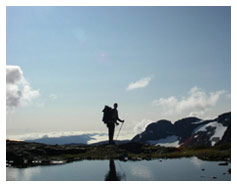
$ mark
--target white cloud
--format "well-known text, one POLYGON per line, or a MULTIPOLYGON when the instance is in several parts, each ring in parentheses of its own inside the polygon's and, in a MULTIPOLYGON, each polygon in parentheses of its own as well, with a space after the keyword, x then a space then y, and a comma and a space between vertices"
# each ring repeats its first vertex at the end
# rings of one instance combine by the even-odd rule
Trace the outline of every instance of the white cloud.
POLYGON ((135 122, 134 121, 135 125, 133 130, 135 135, 142 133, 144 130, 145 132, 146 127, 152 122, 154 121, 148 119, 144 119, 139 122, 135 122))
POLYGON ((179 99, 174 96, 172 96, 168 98, 161 98, 152 102, 153 105, 161 107, 166 115, 171 115, 184 113, 190 116, 202 116, 207 111, 214 107, 220 98, 223 94, 227 94, 225 90, 215 91, 217 92, 212 92, 208 94, 201 89, 195 86, 195 87, 191 88, 189 92, 187 97, 183 97, 179 99))
POLYGON ((143 88, 147 86, 152 79, 151 77, 147 77, 143 78, 135 82, 133 82, 128 85, 127 90, 133 90, 139 88, 143 88))
POLYGON ((23 76, 23 73, 20 67, 18 66, 6 66, 6 104, 7 110, 12 109, 20 105, 24 105, 28 104, 31 100, 39 96, 39 91, 35 90, 33 90, 23 76))
POLYGON ((26 133, 18 135, 7 135, 7 139, 22 140, 24 140, 37 139, 49 137, 47 138, 58 138, 64 136, 74 136, 86 134, 102 135, 106 134, 104 132, 86 131, 55 131, 56 132, 52 132, 32 133, 26 133))
MULTIPOLYGON (((105 131, 64 131, 46 132, 37 132, 18 134, 17 135, 13 134, 7 134, 7 139, 16 140, 22 141, 25 140, 39 139, 45 137, 52 138, 67 137, 72 136, 87 135, 93 138, 94 139, 89 140, 88 143, 94 143, 96 142, 108 140, 108 134, 107 130, 105 131)), ((118 139, 119 140, 128 140, 133 138, 134 136, 134 134, 130 132, 125 132, 124 133, 123 128, 120 132, 118 139)), ((118 126, 115 131, 114 138, 115 139, 116 139, 120 126, 118 126)))

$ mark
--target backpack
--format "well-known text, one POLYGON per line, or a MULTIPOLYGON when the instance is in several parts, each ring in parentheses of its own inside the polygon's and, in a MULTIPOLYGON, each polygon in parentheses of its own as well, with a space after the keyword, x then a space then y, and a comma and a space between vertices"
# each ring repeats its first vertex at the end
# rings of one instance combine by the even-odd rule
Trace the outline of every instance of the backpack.
POLYGON ((113 109, 110 107, 106 105, 105 106, 102 112, 103 112, 103 116, 102 121, 106 124, 112 121, 112 119, 113 109))

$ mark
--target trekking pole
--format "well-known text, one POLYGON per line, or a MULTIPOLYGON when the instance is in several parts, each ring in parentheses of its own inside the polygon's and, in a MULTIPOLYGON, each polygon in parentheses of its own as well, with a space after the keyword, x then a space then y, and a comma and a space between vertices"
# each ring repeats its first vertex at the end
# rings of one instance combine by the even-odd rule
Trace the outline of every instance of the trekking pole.
POLYGON ((117 135, 116 141, 117 140, 122 127, 124 122, 122 122, 122 124, 117 135))

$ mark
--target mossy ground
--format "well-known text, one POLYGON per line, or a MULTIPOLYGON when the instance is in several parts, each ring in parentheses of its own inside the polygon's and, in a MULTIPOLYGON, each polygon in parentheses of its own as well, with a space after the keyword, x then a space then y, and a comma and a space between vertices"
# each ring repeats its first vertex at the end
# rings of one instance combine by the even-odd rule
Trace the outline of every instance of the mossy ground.
POLYGON ((172 158, 191 157, 195 156, 203 160, 215 161, 226 160, 230 160, 231 156, 231 149, 227 147, 223 148, 217 147, 213 147, 193 148, 189 147, 175 148, 169 148, 165 147, 153 146, 143 145, 139 146, 138 150, 129 150, 129 145, 128 147, 114 146, 106 145, 108 146, 90 146, 86 147, 86 153, 81 153, 77 155, 73 154, 63 154, 58 156, 58 158, 63 159, 74 159, 76 158, 80 160, 87 159, 111 159, 109 158, 118 159, 123 159, 127 158, 129 160, 141 160, 145 159, 149 160, 151 159, 166 158, 172 158))

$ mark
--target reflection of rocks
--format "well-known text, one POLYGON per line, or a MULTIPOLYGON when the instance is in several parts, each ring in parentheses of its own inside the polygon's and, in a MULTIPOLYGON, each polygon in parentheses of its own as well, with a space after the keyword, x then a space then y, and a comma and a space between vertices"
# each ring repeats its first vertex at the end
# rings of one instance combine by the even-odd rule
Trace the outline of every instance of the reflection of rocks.
POLYGON ((221 162, 223 163, 219 163, 218 165, 223 166, 227 166, 228 164, 228 162, 221 162))
POLYGON ((231 174, 231 168, 229 168, 228 171, 229 174, 231 174))

